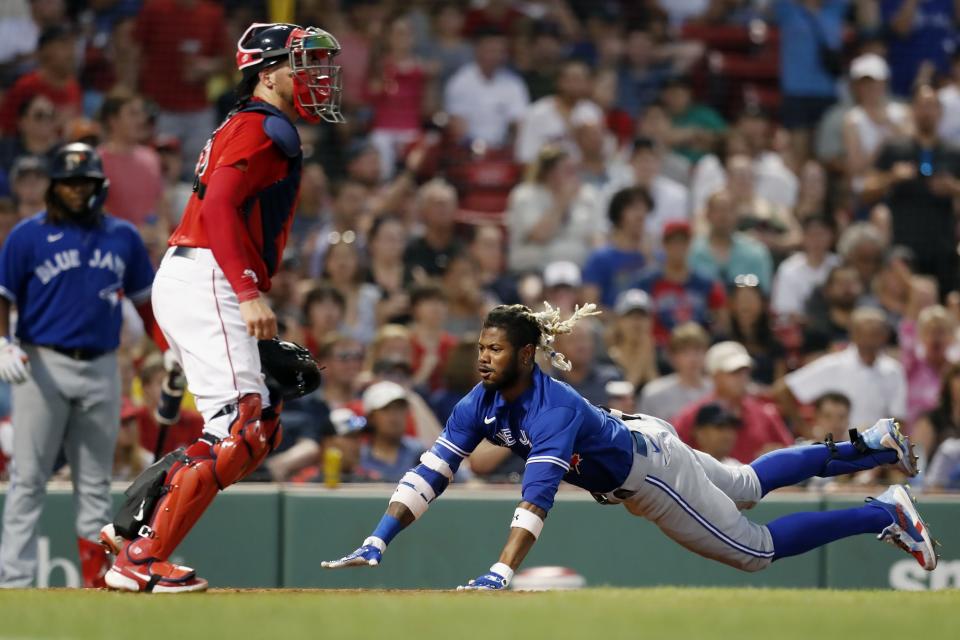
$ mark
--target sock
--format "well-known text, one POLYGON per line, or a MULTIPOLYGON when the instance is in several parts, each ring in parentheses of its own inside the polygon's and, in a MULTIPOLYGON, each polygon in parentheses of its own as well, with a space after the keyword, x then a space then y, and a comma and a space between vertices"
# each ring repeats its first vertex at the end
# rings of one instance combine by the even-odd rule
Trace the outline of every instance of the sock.
POLYGON ((383 540, 385 544, 389 544, 392 540, 403 528, 399 520, 395 517, 388 514, 384 514, 376 528, 371 535, 383 540))
POLYGON ((825 444, 805 445, 776 450, 765 454, 750 464, 760 480, 763 495, 779 487, 791 486, 814 476, 827 477, 849 474, 883 465, 898 462, 897 453, 890 449, 860 453, 851 442, 835 443, 835 452, 825 444))
POLYGON ((801 554, 836 540, 855 535, 869 533, 877 534, 892 523, 892 516, 883 508, 868 504, 858 508, 820 512, 803 512, 791 514, 777 519, 766 525, 771 534, 775 553, 774 560, 801 554))

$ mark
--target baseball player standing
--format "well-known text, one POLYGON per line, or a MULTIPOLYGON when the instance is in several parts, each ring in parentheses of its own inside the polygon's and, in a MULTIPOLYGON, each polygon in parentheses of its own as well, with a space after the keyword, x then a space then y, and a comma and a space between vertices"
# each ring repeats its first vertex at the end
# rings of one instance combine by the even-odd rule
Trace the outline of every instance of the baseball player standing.
POLYGON ((46 209, 15 226, 0 252, 0 380, 12 384, 14 443, 13 469, 4 509, 0 554, 0 587, 24 587, 34 582, 37 566, 37 527, 50 475, 62 444, 70 467, 75 495, 76 525, 84 585, 101 586, 108 563, 96 540, 99 530, 111 518, 110 483, 115 443, 119 429, 121 387, 115 351, 119 345, 123 296, 135 303, 149 330, 155 326, 149 301, 154 272, 140 235, 132 225, 102 212, 108 187, 98 155, 91 146, 76 142, 60 148, 52 159, 46 209), (17 307, 16 343, 9 338, 10 312, 13 305, 17 307))
POLYGON ((339 68, 331 63, 341 48, 335 38, 323 30, 288 24, 252 24, 238 41, 237 63, 244 76, 238 89, 239 102, 211 137, 198 160, 193 194, 157 273, 152 302, 160 326, 183 370, 205 424, 202 436, 183 451, 174 451, 142 474, 128 491, 128 498, 143 497, 133 504, 132 527, 121 525, 121 514, 101 533, 101 539, 118 557, 105 579, 110 588, 129 591, 178 592, 205 590, 207 583, 190 568, 168 563, 168 559, 219 492, 252 472, 280 440, 279 399, 270 397, 261 369, 258 340, 272 339, 277 333, 277 320, 260 293, 268 291, 285 245, 294 214, 300 184, 302 152, 294 120, 341 122, 339 68))
POLYGON ((938 564, 933 541, 906 488, 897 484, 862 507, 834 511, 790 514, 762 526, 747 519, 738 508, 758 501, 771 490, 817 475, 823 477, 844 474, 884 464, 898 464, 909 476, 918 473, 910 445, 893 420, 883 419, 848 442, 817 444, 774 451, 748 465, 728 466, 683 444, 670 424, 651 416, 607 412, 588 403, 569 386, 543 373, 533 360, 537 350, 543 348, 557 368, 568 371, 570 363, 552 347, 555 335, 569 333, 579 318, 594 314, 593 305, 575 311, 571 319, 561 322, 557 310, 535 313, 522 305, 496 307, 488 314, 479 338, 478 368, 483 380, 458 403, 436 443, 401 480, 380 523, 359 549, 341 559, 322 563, 324 567, 376 566, 393 537, 419 517, 445 488, 460 464, 483 439, 509 448, 526 460, 521 501, 511 520, 509 537, 497 562, 486 573, 466 584, 463 589, 504 589, 539 536, 561 480, 586 489, 602 504, 623 503, 631 513, 653 520, 667 536, 696 553, 746 571, 762 570, 776 559, 796 555, 849 535, 872 533, 912 554, 926 571, 938 564))

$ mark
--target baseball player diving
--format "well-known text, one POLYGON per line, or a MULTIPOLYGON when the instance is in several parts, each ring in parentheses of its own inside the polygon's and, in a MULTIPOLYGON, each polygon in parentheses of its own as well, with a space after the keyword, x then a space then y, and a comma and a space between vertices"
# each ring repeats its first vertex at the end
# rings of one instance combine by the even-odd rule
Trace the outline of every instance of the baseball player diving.
POLYGON ((590 491, 601 504, 624 504, 629 512, 652 520, 665 534, 691 551, 746 571, 762 570, 778 559, 801 554, 835 540, 868 532, 909 552, 925 570, 932 571, 938 562, 933 539, 905 486, 894 486, 859 508, 790 514, 762 526, 747 519, 738 508, 761 500, 768 492, 809 478, 847 474, 885 464, 896 465, 911 477, 918 472, 910 444, 892 419, 884 419, 859 434, 853 442, 830 442, 773 451, 746 465, 728 466, 682 443, 669 423, 649 415, 622 415, 591 405, 569 386, 543 373, 534 360, 538 348, 547 353, 555 367, 569 371, 570 363, 552 347, 555 336, 569 332, 581 317, 595 314, 592 304, 578 309, 564 322, 553 308, 537 313, 522 305, 496 307, 487 315, 478 342, 478 367, 482 381, 458 403, 436 443, 400 481, 379 524, 356 551, 340 559, 321 563, 326 568, 378 565, 392 538, 424 514, 432 501, 442 493, 464 458, 484 439, 511 449, 526 460, 521 501, 511 517, 506 545, 490 570, 459 588, 466 589, 504 590, 542 531, 561 479, 590 491))
MULTIPOLYGON (((153 290, 153 306, 158 323, 182 369, 205 422, 203 436, 185 449, 172 452, 142 474, 127 491, 127 502, 101 534, 101 540, 117 557, 105 580, 109 588, 128 591, 183 592, 204 590, 208 585, 193 569, 168 562, 170 556, 211 503, 217 492, 249 475, 281 440, 280 411, 283 396, 271 388, 263 373, 261 349, 277 335, 276 317, 263 298, 279 265, 295 211, 301 177, 302 151, 295 120, 341 122, 339 66, 332 64, 341 47, 332 35, 315 27, 279 24, 252 24, 239 39, 236 60, 242 74, 237 105, 211 137, 200 156, 195 173, 194 191, 157 273, 153 290)), ((299 394, 312 391, 300 376, 294 383, 299 394)), ((319 384, 319 376, 311 359, 303 363, 313 368, 312 386, 319 384)), ((284 365, 276 373, 281 377, 292 370, 284 365)))
POLYGON ((62 445, 69 465, 74 489, 78 543, 83 586, 102 586, 108 560, 96 540, 100 528, 110 520, 110 483, 115 445, 120 427, 121 386, 116 354, 122 322, 121 300, 126 297, 135 304, 147 329, 162 350, 166 345, 155 323, 150 303, 154 271, 142 239, 133 225, 102 212, 108 186, 97 151, 83 143, 71 143, 56 150, 51 162, 45 210, 17 224, 0 250, 0 362, 0 380, 12 384, 14 448, 11 482, 5 502, 0 550, 0 587, 28 587, 34 580, 38 565, 36 529, 49 480, 62 445), (17 309, 16 342, 10 338, 10 310, 17 309))

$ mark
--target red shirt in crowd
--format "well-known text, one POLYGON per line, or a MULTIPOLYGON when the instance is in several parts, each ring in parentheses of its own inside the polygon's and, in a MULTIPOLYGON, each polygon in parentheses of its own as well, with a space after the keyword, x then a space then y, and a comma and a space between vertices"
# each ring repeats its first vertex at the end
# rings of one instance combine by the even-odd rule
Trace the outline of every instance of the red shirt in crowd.
POLYGON ((33 71, 20 77, 7 92, 0 108, 0 127, 5 135, 16 134, 18 112, 22 104, 39 94, 46 96, 55 106, 61 117, 61 123, 73 116, 80 114, 82 107, 82 92, 79 82, 75 79, 70 79, 64 86, 54 85, 42 77, 38 71, 33 71))
POLYGON ((419 64, 408 65, 402 68, 389 61, 384 66, 380 80, 382 84, 380 91, 369 96, 370 104, 374 108, 373 128, 404 131, 415 131, 420 129, 423 100, 426 89, 427 75, 419 64))
MULTIPOLYGON (((739 410, 734 409, 734 414, 740 418, 741 424, 735 445, 731 453, 732 457, 744 463, 750 463, 763 453, 763 449, 768 445, 787 446, 792 445, 794 440, 774 405, 751 396, 747 396, 742 400, 739 410)), ((717 397, 712 394, 706 398, 686 408, 671 421, 683 441, 690 446, 694 446, 693 438, 696 413, 704 404, 717 401, 717 397)))
MULTIPOLYGON (((455 348, 459 341, 456 337, 446 332, 441 335, 438 350, 438 361, 428 380, 428 386, 431 391, 435 391, 444 387, 444 381, 443 377, 445 366, 451 351, 455 348)), ((413 350, 412 359, 412 370, 418 371, 426 354, 426 349, 415 336, 411 340, 413 350)))
POLYGON ((116 153, 103 146, 97 149, 102 159, 105 174, 110 182, 107 199, 104 206, 105 210, 116 217, 127 220, 138 226, 147 222, 148 217, 156 214, 163 193, 164 185, 159 155, 153 149, 139 144, 128 153, 116 153))
POLYGON ((137 19, 135 38, 142 48, 140 80, 142 92, 157 103, 164 110, 178 112, 198 111, 207 108, 206 78, 188 79, 186 75, 195 57, 221 57, 226 48, 224 11, 221 4, 205 0, 147 0, 137 19))

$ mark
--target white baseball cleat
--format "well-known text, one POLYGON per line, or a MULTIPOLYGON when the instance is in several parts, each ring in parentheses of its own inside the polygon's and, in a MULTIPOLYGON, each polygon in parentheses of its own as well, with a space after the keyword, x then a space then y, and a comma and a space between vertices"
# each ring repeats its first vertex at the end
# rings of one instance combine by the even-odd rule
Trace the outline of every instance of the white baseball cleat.
POLYGON ((912 555, 925 570, 932 571, 936 568, 938 561, 936 550, 937 542, 933 539, 929 528, 918 512, 915 499, 906 485, 892 485, 882 494, 875 498, 868 498, 867 501, 886 510, 894 520, 878 535, 878 539, 894 545, 912 555))
POLYGON ((918 475, 917 457, 914 453, 912 445, 908 437, 901 432, 899 424, 892 418, 879 419, 872 427, 862 431, 859 435, 864 444, 870 449, 875 450, 891 449, 897 453, 900 468, 909 478, 918 475))

